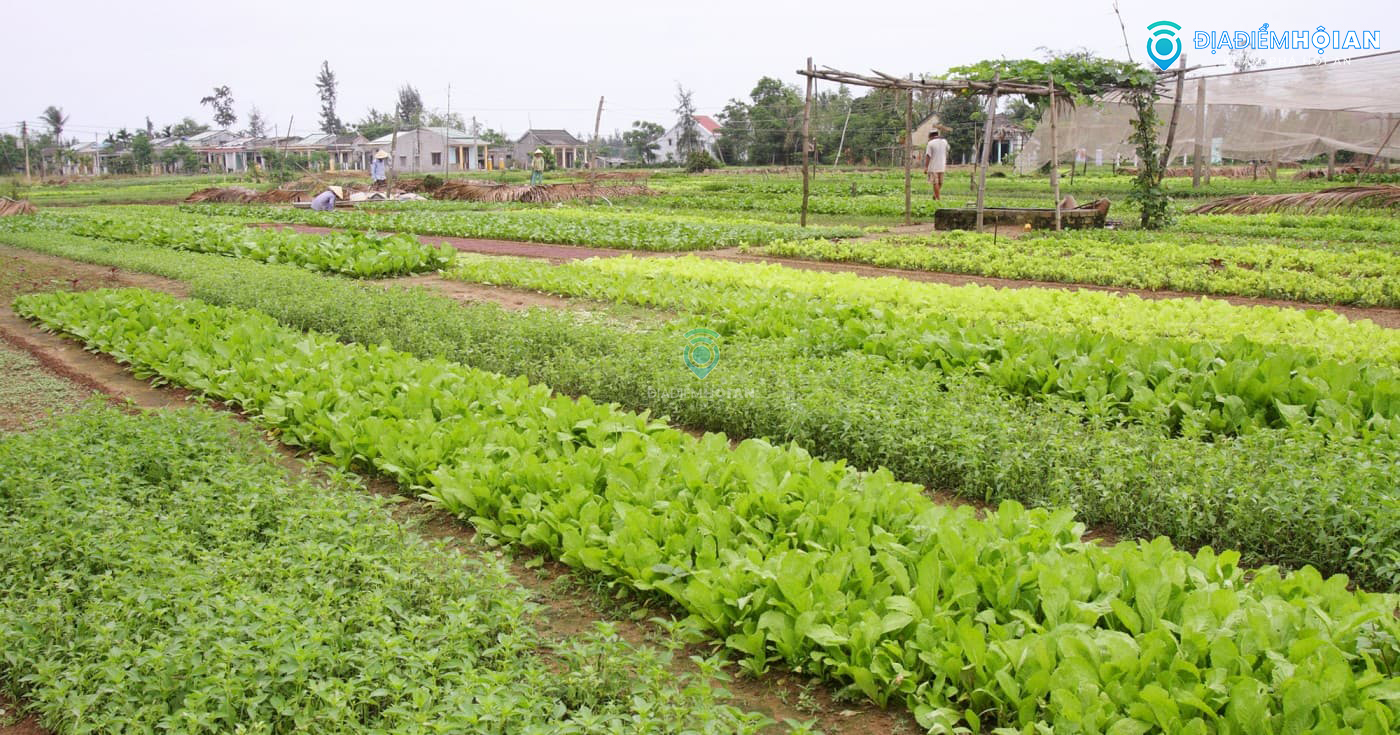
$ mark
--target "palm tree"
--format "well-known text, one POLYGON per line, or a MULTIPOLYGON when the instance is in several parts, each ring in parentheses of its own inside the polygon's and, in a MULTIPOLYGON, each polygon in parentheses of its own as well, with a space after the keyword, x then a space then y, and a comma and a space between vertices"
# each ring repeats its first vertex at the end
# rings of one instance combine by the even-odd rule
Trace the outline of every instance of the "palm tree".
POLYGON ((63 112, 61 108, 51 105, 43 111, 41 118, 49 127, 55 140, 61 141, 61 134, 69 118, 63 112))
POLYGON ((41 118, 50 128, 54 142, 57 147, 54 163, 59 166, 63 157, 64 144, 61 134, 69 118, 63 113, 61 108, 51 105, 43 111, 41 118))

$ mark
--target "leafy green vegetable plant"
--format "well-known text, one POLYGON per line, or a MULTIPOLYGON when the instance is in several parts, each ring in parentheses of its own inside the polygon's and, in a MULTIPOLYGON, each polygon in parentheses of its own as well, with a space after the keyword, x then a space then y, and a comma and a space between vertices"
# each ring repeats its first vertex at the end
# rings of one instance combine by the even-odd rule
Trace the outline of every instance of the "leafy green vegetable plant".
POLYGON ((1102 546, 1084 541, 1069 512, 1027 511, 1011 502, 979 519, 972 509, 933 505, 919 487, 812 458, 800 449, 747 440, 732 449, 724 435, 694 437, 613 407, 563 397, 525 381, 290 330, 259 314, 129 290, 29 295, 18 299, 16 309, 131 365, 140 374, 160 377, 239 405, 294 445, 315 447, 344 464, 364 463, 415 487, 489 532, 640 589, 668 596, 762 672, 772 660, 840 681, 875 701, 904 700, 928 728, 1074 729, 1104 732, 1388 731, 1400 718, 1400 630, 1395 597, 1348 591, 1345 577, 1323 578, 1309 568, 1284 577, 1276 569, 1241 570, 1235 552, 1186 554, 1163 540, 1102 546))

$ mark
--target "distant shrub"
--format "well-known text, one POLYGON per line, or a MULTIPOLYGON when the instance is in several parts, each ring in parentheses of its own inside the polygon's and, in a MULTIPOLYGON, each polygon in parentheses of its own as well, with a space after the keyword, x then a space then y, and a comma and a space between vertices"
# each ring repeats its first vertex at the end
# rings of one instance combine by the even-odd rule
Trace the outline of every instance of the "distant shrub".
POLYGON ((710 153, 703 151, 689 153, 686 160, 685 171, 692 173, 696 173, 711 169, 719 168, 719 164, 710 153))

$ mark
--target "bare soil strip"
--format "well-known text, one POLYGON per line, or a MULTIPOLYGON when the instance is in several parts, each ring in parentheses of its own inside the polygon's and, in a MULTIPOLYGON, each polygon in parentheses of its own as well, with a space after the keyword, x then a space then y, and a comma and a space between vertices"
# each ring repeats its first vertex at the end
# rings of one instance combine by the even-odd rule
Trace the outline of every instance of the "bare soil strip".
MULTIPOLYGON (((77 342, 45 332, 13 313, 7 302, 20 292, 52 289, 54 269, 60 268, 70 289, 137 286, 187 297, 187 289, 180 282, 9 248, 0 248, 0 262, 6 267, 24 265, 38 275, 31 287, 6 288, 0 295, 0 339, 28 352, 54 373, 122 404, 157 409, 186 405, 190 392, 168 387, 157 388, 135 378, 110 357, 84 351, 77 342)), ((650 621, 652 617, 669 617, 671 611, 647 606, 647 601, 635 595, 614 596, 606 586, 578 575, 562 564, 538 561, 533 556, 507 557, 517 581, 532 592, 532 598, 545 608, 539 619, 546 637, 558 640, 589 630, 598 622, 611 623, 622 637, 637 646, 661 639, 661 628, 650 621)), ((776 668, 759 679, 736 676, 731 682, 711 683, 731 691, 734 706, 763 713, 778 722, 816 720, 819 729, 831 735, 879 735, 920 732, 910 713, 900 708, 881 709, 867 702, 838 702, 833 690, 804 675, 789 673, 776 668)), ((475 531, 457 518, 414 499, 398 504, 396 515, 423 536, 445 540, 464 555, 497 555, 501 552, 476 539, 475 531)), ((532 306, 530 295, 502 289, 482 289, 472 300, 492 300, 513 309, 532 306)), ((699 671, 687 656, 708 656, 713 650, 710 646, 692 646, 679 654, 673 667, 688 674, 699 671)), ((11 725, 0 724, 0 735, 47 735, 31 717, 11 725)), ((399 495, 397 486, 383 477, 366 477, 370 491, 389 496, 399 495)), ((307 471, 293 451, 273 442, 285 458, 284 464, 298 473, 307 471)), ((0 710, 14 712, 12 703, 0 702, 0 710)), ((432 285, 426 277, 400 280, 426 281, 415 285, 432 285)))
MULTIPOLYGON (((1050 281, 1020 280, 940 272, 897 269, 859 264, 749 255, 732 248, 705 251, 663 252, 624 250, 573 245, 552 245, 511 241, 459 238, 431 235, 417 235, 422 242, 434 244, 446 242, 460 251, 481 254, 536 258, 559 262, 596 257, 615 257, 629 255, 637 257, 675 257, 687 255, 739 262, 775 264, 797 269, 838 273, 850 273, 864 277, 892 277, 915 281, 939 283, 956 286, 972 284, 1002 288, 1035 288, 1095 291, 1135 295, 1147 299, 1215 299, 1241 306, 1266 306, 1307 310, 1330 310, 1354 321, 1367 319, 1385 328, 1400 328, 1400 309, 1383 307, 1363 307, 1321 304, 1275 299, 1162 290, 1155 290, 1050 281)), ((273 223, 258 223, 265 227, 291 226, 298 232, 325 234, 337 231, 333 228, 273 223)))

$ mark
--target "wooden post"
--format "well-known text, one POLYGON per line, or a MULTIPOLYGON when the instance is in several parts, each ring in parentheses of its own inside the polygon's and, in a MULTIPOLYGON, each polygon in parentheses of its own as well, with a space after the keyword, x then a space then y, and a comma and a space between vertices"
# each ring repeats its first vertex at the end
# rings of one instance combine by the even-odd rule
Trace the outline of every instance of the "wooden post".
POLYGON ((25 173, 26 183, 32 183, 30 158, 28 145, 27 122, 21 121, 21 127, 25 165, 25 173))
POLYGON ((1197 78, 1196 108, 1196 140, 1194 148, 1193 177, 1193 188, 1200 188, 1202 181, 1205 166, 1209 165, 1208 156, 1209 156, 1208 135, 1206 128, 1206 83, 1204 78, 1197 78))
POLYGON ((1178 122, 1184 88, 1184 77, 1186 65, 1186 56, 1183 52, 1180 57, 1180 65, 1176 74, 1175 97, 1166 139, 1161 158, 1161 166, 1158 179, 1159 183, 1165 176, 1167 169, 1170 164, 1173 145, 1178 122))
POLYGON ((1331 149, 1328 151, 1327 172, 1327 180, 1332 180, 1335 174, 1335 159, 1336 153, 1335 149, 1331 149))
POLYGON ((1268 171, 1271 182, 1277 182, 1277 173, 1279 161, 1279 154, 1277 149, 1274 149, 1271 153, 1271 159, 1268 171))
POLYGON ((999 71, 994 77, 988 96, 988 100, 982 147, 980 154, 979 175, 976 203, 977 210, 976 217, 976 230, 980 232, 984 224, 986 170, 988 166, 989 155, 997 100, 997 86, 999 82, 999 71))
POLYGON ((391 139, 390 160, 389 174, 386 187, 386 196, 391 196, 397 179, 397 166, 396 149, 398 130, 397 114, 391 139))
POLYGON ((1057 133, 1057 127, 1056 120, 1057 116, 1056 101, 1053 72, 1049 76, 1049 85, 1050 89, 1048 114, 1050 118, 1050 151, 1051 159, 1050 180, 1054 202, 1054 229, 1058 231, 1062 230, 1061 201, 1059 183, 1057 133))
MULTIPOLYGON (((442 155, 443 175, 443 182, 446 183, 449 177, 449 153, 453 148, 451 142, 450 133, 451 129, 450 124, 451 106, 450 108, 451 94, 451 86, 449 82, 447 89, 447 95, 446 118, 443 133, 443 143, 444 143, 442 155)), ((460 162, 460 152, 459 154, 459 164, 460 162)))
POLYGON ((844 148, 844 140, 846 136, 847 128, 854 103, 848 104, 848 108, 838 145, 838 150, 832 165, 833 172, 837 167, 844 148))
POLYGON ((1359 184, 1363 176, 1370 171, 1376 159, 1380 157, 1385 148, 1389 143, 1398 128, 1400 128, 1400 119, 1397 119, 1394 125, 1391 126, 1390 130, 1378 148, 1376 152, 1368 161, 1367 165, 1357 174, 1357 183, 1359 184))
POLYGON ((806 92, 803 114, 803 124, 802 157, 803 189, 800 223, 804 228, 807 224, 810 188, 809 180, 810 156, 810 117, 814 83, 812 58, 808 57, 807 61, 806 92))
POLYGON ((597 111, 595 117, 595 126, 593 140, 590 149, 589 169, 594 169, 598 168, 596 147, 598 143, 600 132, 601 113, 603 109, 604 97, 600 95, 597 111))
POLYGON ((913 148, 912 133, 913 129, 912 120, 913 90, 907 92, 906 103, 906 113, 905 118, 906 126, 904 158, 904 193, 905 197, 904 220, 905 225, 912 225, 911 186, 913 148))

